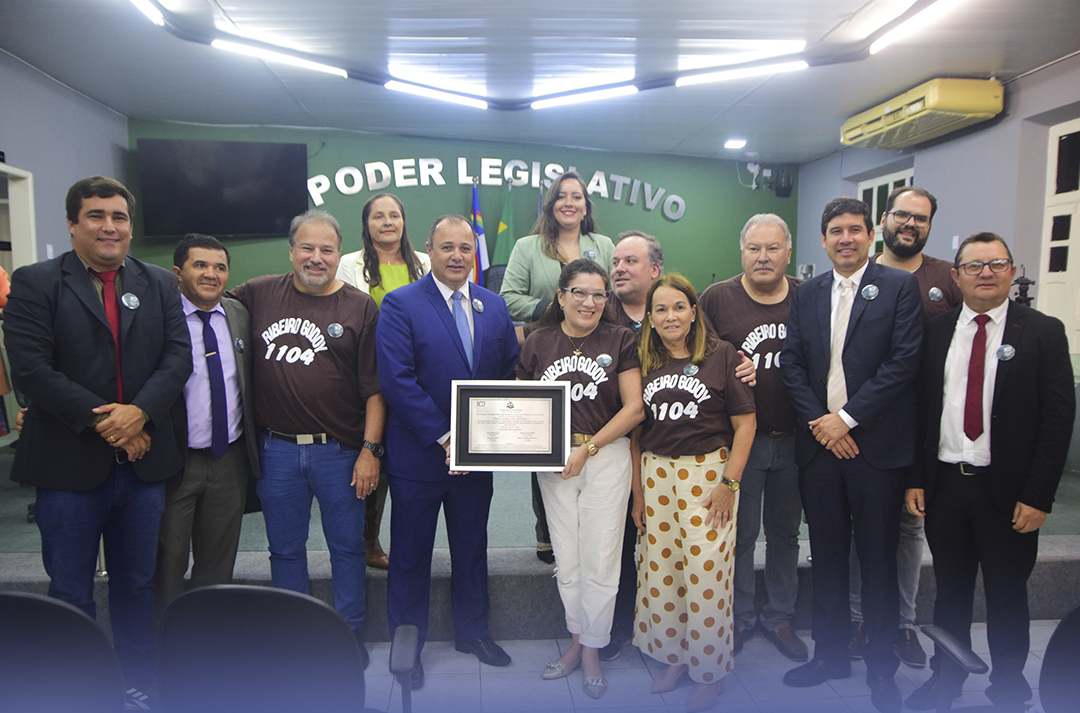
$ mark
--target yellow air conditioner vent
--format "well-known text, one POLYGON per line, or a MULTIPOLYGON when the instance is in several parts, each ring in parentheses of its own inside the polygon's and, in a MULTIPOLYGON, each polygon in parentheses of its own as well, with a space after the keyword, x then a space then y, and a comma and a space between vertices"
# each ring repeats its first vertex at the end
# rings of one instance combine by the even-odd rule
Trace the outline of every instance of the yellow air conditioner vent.
POLYGON ((893 99, 854 116, 844 123, 841 129, 841 144, 847 146, 860 146, 885 149, 899 149, 933 139, 958 129, 990 119, 1003 111, 1003 85, 995 80, 938 78, 926 82, 893 99))

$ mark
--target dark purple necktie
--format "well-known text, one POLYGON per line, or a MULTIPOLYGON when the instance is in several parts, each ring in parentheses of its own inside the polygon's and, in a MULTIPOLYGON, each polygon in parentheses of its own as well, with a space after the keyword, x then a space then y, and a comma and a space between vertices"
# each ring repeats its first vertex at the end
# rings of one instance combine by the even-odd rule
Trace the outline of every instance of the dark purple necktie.
POLYGON ((986 342, 987 334, 985 325, 990 319, 988 315, 982 314, 976 316, 977 330, 973 340, 968 372, 964 417, 964 431, 967 438, 971 441, 976 441, 983 432, 983 395, 986 342))
POLYGON ((229 444, 228 417, 223 369, 215 331, 210 322, 213 313, 200 310, 195 312, 203 322, 203 339, 211 392, 212 439, 211 452, 220 460, 227 452, 229 444))

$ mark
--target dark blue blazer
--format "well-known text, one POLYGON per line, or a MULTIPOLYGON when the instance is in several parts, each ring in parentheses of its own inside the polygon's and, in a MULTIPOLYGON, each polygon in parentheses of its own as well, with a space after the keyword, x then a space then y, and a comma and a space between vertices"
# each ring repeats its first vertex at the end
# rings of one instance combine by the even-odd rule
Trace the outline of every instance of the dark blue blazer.
MULTIPOLYGON (((114 462, 114 449, 92 428, 93 408, 117 401, 116 347, 100 297, 77 254, 72 250, 55 259, 18 268, 12 276, 12 289, 4 317, 4 329, 14 383, 31 402, 13 465, 12 480, 31 485, 73 491, 90 490, 105 481, 114 462)), ((122 292, 136 297, 139 303, 119 301, 124 401, 141 407, 150 418, 151 450, 133 465, 137 476, 148 482, 164 480, 182 468, 182 456, 175 437, 171 411, 192 369, 191 345, 174 274, 128 256, 122 275, 122 292)))
POLYGON ((385 440, 386 452, 385 468, 389 475, 412 480, 436 481, 449 477, 445 450, 438 442, 450 429, 451 399, 451 381, 457 379, 513 379, 518 353, 517 342, 509 312, 503 299, 496 294, 476 285, 470 285, 471 300, 480 300, 484 308, 482 312, 473 309, 474 333, 474 367, 470 370, 455 322, 432 276, 430 272, 417 281, 388 293, 382 303, 376 338, 376 345, 381 392, 388 409, 385 440))
MULTIPOLYGON (((865 460, 876 469, 884 470, 910 466, 915 458, 917 405, 914 383, 918 370, 923 327, 922 305, 917 280, 912 274, 870 262, 856 291, 849 322, 843 357, 848 397, 844 410, 859 423, 850 433, 865 460), (869 300, 863 290, 871 284, 877 287, 877 295, 869 300)), ((822 449, 806 424, 827 413, 827 385, 831 346, 831 297, 833 269, 798 286, 792 298, 785 343, 781 355, 783 380, 800 422, 797 429, 796 460, 803 467, 822 449)))
MULTIPOLYGON (((1002 342, 1015 348, 1014 358, 998 362, 993 394, 990 437, 991 449, 990 483, 996 507, 1010 514, 1018 501, 1049 513, 1066 461, 1072 435, 1075 412, 1075 394, 1068 338, 1061 320, 1010 301, 1002 342)), ((925 488, 928 503, 933 494, 937 469, 943 399, 945 362, 961 310, 959 306, 927 322, 919 386, 922 430, 918 463, 910 472, 906 488, 925 488)))

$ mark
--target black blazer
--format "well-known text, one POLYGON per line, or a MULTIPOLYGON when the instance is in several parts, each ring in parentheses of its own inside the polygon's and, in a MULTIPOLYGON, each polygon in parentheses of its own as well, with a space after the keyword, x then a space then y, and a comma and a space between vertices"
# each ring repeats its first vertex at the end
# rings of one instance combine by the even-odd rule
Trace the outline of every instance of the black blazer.
MULTIPOLYGON (((1075 413, 1075 393, 1068 341, 1062 322, 1036 310, 1009 302, 1002 344, 1014 346, 1015 357, 998 362, 994 388, 991 417, 991 483, 995 504, 1003 511, 1012 512, 1017 501, 1049 513, 1069 449, 1075 413)), ((920 408, 921 454, 916 467, 910 471, 907 487, 925 489, 928 504, 932 502, 937 467, 943 397, 945 363, 962 305, 927 322, 920 381, 920 408)))
MULTIPOLYGON (((850 432, 867 463, 882 471, 911 465, 916 453, 916 399, 912 386, 918 370, 924 318, 918 284, 914 275, 870 262, 867 266, 853 302, 843 356, 848 398, 844 409, 859 425, 850 432), (877 290, 865 291, 872 284, 877 290)), ((831 346, 831 297, 833 273, 832 269, 798 286, 793 294, 781 362, 784 383, 800 422, 796 430, 796 461, 803 467, 823 448, 814 438, 807 423, 827 413, 827 385, 831 346)))
MULTIPOLYGON (((25 484, 74 491, 90 490, 104 482, 114 461, 114 449, 92 429, 93 408, 117 401, 116 348, 100 297, 78 256, 72 250, 57 258, 19 268, 14 273, 3 325, 14 382, 31 402, 12 468, 12 480, 25 484)), ((133 466, 143 481, 156 482, 172 476, 181 465, 170 412, 191 371, 191 347, 174 274, 128 256, 122 276, 122 293, 136 299, 120 300, 121 335, 124 399, 146 411, 152 443, 149 452, 133 466)))

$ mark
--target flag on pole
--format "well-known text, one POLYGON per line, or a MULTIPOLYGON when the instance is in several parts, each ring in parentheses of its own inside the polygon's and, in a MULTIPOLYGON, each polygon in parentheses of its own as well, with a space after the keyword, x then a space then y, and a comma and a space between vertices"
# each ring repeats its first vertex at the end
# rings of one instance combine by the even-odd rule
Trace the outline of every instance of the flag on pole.
POLYGON ((478 181, 474 177, 472 193, 471 222, 477 241, 472 274, 472 282, 484 287, 484 271, 490 266, 484 232, 482 215, 480 210, 477 185, 478 181))
POLYGON ((508 183, 500 222, 498 226, 491 258, 491 267, 485 272, 485 286, 497 293, 500 289, 505 271, 516 240, 513 225, 513 207, 510 184, 508 183))

